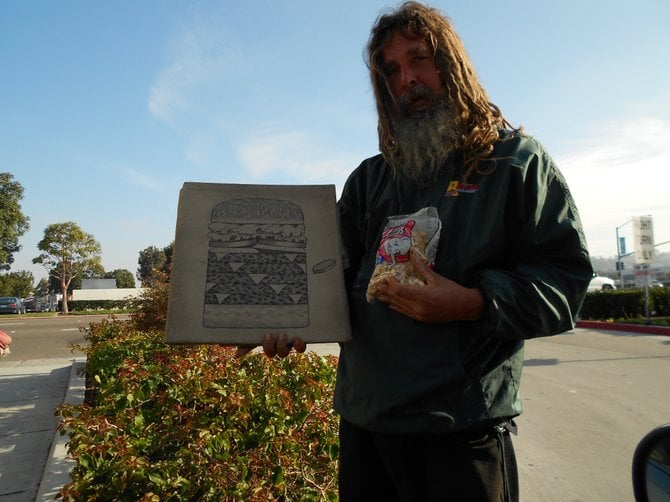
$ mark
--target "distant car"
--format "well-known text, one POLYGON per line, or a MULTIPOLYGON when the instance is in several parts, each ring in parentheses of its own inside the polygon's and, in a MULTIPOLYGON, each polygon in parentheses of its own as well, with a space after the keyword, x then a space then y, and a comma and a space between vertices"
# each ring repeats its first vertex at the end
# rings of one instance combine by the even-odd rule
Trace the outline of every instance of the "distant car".
POLYGON ((34 298, 27 298, 23 300, 23 302, 24 308, 26 312, 38 312, 39 310, 39 302, 34 298))
POLYGON ((26 312, 25 307, 22 302, 20 298, 16 297, 0 297, 0 314, 4 314, 8 313, 13 314, 23 314, 26 312))
POLYGON ((616 289, 615 282, 611 279, 607 277, 597 275, 592 278, 588 287, 587 292, 607 291, 616 289))
POLYGON ((661 281, 657 280, 652 280, 649 285, 650 287, 654 287, 663 288, 664 286, 664 285, 661 281))

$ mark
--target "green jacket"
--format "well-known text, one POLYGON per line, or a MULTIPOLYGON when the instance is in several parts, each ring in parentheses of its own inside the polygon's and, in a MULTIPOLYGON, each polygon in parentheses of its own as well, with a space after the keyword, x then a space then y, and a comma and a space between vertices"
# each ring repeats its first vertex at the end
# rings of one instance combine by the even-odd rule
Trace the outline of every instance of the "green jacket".
POLYGON ((552 160, 537 141, 523 134, 505 132, 487 161, 479 165, 485 175, 472 175, 467 184, 452 182, 461 178, 459 159, 453 159, 444 177, 423 189, 395 176, 380 155, 365 160, 348 178, 338 205, 353 338, 341 347, 334 407, 345 419, 361 427, 383 433, 446 433, 513 418, 522 412, 519 390, 525 339, 553 335, 571 329, 586 292, 592 270, 578 213, 565 181, 552 160), (412 213, 426 206, 436 206, 443 224, 434 269, 438 273, 468 287, 479 287, 487 300, 486 312, 480 320, 431 324, 418 322, 389 309, 383 302, 366 303, 365 292, 373 270, 380 238, 387 216, 412 213))

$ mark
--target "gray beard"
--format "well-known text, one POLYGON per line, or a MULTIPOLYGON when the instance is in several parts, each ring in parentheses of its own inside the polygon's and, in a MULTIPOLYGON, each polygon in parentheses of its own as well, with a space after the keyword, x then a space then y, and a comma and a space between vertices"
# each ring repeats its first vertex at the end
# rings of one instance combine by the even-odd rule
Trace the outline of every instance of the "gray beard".
POLYGON ((395 171, 420 184, 424 185, 436 180, 445 167, 445 161, 457 148, 459 139, 458 126, 458 117, 445 97, 436 97, 432 92, 425 88, 420 88, 412 92, 413 96, 402 97, 399 103, 398 109, 391 119, 394 130, 396 143, 398 148, 396 155, 390 162, 395 171), (430 95, 431 101, 427 109, 415 112, 409 109, 408 101, 413 97, 430 95))

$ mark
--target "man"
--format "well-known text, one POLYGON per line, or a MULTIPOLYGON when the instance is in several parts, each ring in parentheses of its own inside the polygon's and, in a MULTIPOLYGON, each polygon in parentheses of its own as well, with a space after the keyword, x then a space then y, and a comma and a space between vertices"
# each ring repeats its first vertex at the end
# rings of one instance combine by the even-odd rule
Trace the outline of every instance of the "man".
MULTIPOLYGON (((380 154, 364 161, 347 180, 339 204, 345 275, 351 313, 352 340, 341 347, 334 407, 341 416, 339 478, 340 500, 518 500, 518 483, 513 449, 508 430, 522 410, 519 389, 525 339, 556 334, 572 328, 592 272, 579 217, 565 181, 549 156, 535 140, 510 127, 496 106, 491 104, 451 23, 438 11, 410 1, 377 20, 368 43, 368 60, 379 119, 380 154), (390 278, 377 286, 376 301, 366 301, 366 290, 375 266, 382 233, 390 216, 410 214, 427 207, 436 207, 441 225, 438 248, 432 269, 413 252, 409 259, 422 284, 412 286, 390 278)), ((267 335, 265 354, 284 356, 291 350, 285 336, 267 335)), ((295 350, 304 351, 304 342, 293 340, 295 350)))

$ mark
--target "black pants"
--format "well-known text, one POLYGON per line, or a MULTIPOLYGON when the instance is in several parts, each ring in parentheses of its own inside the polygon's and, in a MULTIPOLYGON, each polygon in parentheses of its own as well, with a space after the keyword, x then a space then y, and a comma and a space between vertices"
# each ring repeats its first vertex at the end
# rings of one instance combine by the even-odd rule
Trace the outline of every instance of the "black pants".
POLYGON ((518 502, 518 478, 514 453, 509 432, 490 427, 452 435, 389 435, 369 432, 341 419, 340 434, 339 492, 341 502, 402 501, 463 501, 472 502, 507 501, 518 502))

